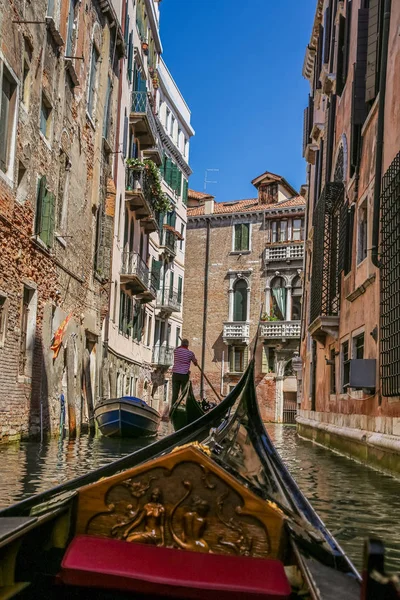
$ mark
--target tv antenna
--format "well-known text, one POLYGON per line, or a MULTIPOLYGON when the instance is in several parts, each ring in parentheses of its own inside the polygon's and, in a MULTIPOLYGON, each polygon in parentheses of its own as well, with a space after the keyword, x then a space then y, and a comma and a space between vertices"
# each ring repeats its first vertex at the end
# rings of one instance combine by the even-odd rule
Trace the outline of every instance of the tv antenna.
POLYGON ((216 184, 219 183, 215 180, 209 180, 208 177, 208 173, 213 172, 219 172, 219 169, 207 169, 205 170, 204 185, 204 192, 206 192, 207 188, 207 184, 216 184))

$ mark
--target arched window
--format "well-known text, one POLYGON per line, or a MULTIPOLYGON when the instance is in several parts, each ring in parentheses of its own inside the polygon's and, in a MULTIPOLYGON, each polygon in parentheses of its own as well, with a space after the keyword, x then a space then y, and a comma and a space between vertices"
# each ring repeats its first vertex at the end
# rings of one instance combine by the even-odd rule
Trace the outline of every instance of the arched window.
POLYGON ((271 298, 271 306, 270 315, 277 318, 278 320, 282 321, 286 320, 286 290, 285 283, 282 277, 277 277, 273 279, 271 285, 271 289, 272 293, 271 298))
POLYGON ((292 317, 291 315, 292 320, 301 320, 301 308, 302 286, 302 282, 300 277, 296 276, 293 280, 292 285, 292 317))
POLYGON ((247 282, 243 279, 239 279, 234 285, 233 289, 234 291, 234 300, 233 321, 247 321, 247 282))

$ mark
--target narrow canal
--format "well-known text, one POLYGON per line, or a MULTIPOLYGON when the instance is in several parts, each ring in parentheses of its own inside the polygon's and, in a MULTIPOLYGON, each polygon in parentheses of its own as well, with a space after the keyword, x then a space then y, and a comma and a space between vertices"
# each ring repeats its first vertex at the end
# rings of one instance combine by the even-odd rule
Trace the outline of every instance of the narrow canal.
MULTIPOLYGON (((387 568, 392 572, 400 572, 400 482, 396 479, 369 469, 355 462, 299 438, 293 426, 269 425, 268 431, 279 452, 304 493, 358 568, 361 564, 363 541, 367 535, 376 534, 384 540, 387 548, 387 568)), ((103 465, 134 450, 139 444, 128 440, 112 440, 105 438, 92 439, 85 437, 73 442, 64 441, 60 444, 55 440, 45 444, 29 443, 0 447, 0 506, 3 507, 103 465)))

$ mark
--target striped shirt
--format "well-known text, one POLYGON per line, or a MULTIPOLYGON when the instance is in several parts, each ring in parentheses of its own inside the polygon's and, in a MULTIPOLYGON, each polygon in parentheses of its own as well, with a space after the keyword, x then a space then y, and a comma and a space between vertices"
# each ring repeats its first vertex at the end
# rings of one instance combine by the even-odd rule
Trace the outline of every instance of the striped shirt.
POLYGON ((174 351, 174 363, 172 373, 185 374, 189 373, 190 367, 190 362, 197 362, 196 358, 193 352, 188 349, 189 348, 182 346, 178 346, 174 351))

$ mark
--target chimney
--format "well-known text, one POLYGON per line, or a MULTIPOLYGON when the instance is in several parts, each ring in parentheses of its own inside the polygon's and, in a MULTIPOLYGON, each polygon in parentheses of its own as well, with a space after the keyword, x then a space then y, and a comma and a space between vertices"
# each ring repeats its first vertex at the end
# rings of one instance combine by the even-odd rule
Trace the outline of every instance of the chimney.
POLYGON ((204 213, 207 214, 213 214, 214 212, 214 198, 212 197, 205 199, 204 208, 204 213))

